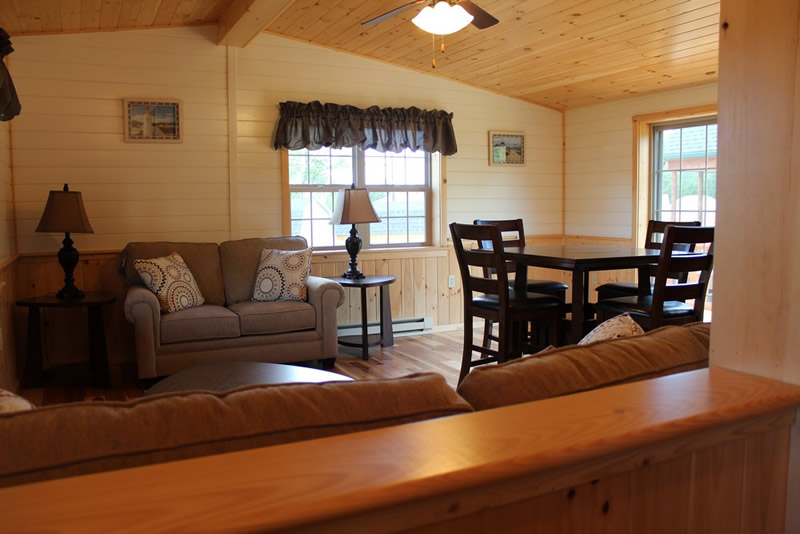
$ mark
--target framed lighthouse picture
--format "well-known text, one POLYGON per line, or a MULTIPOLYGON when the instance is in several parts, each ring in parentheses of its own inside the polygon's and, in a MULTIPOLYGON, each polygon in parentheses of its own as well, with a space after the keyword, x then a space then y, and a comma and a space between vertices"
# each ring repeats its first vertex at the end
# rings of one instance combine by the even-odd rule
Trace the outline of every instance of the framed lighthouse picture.
POLYGON ((158 100, 124 99, 124 142, 163 143, 182 143, 182 117, 181 102, 177 100, 158 100))

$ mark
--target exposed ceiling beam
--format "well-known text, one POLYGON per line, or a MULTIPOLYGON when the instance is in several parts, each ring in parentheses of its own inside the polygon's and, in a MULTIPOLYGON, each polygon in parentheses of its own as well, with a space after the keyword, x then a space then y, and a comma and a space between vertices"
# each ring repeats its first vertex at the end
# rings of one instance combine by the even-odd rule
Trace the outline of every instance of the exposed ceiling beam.
POLYGON ((292 0, 233 0, 228 8, 222 15, 218 23, 218 35, 217 44, 239 47, 244 47, 250 42, 289 7, 293 3, 292 0))

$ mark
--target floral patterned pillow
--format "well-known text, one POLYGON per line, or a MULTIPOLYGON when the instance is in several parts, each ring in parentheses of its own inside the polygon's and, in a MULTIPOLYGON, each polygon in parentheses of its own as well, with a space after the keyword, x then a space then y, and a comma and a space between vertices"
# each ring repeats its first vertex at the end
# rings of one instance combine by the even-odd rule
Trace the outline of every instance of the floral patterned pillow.
POLYGON ((26 399, 4 389, 0 389, 0 413, 4 413, 30 410, 36 407, 26 399))
POLYGON ((204 299, 198 286, 191 272, 180 255, 175 252, 165 257, 138 260, 134 260, 134 266, 146 287, 152 291, 158 299, 162 312, 168 313, 199 306, 204 303, 204 299))
POLYGON ((579 341, 578 345, 582 345, 598 341, 628 337, 644 334, 644 331, 639 324, 634 321, 627 312, 605 321, 596 327, 583 338, 579 341))
POLYGON ((257 270, 253 296, 253 301, 305 301, 307 297, 307 281, 311 267, 311 256, 312 248, 301 250, 293 251, 263 249, 257 270))

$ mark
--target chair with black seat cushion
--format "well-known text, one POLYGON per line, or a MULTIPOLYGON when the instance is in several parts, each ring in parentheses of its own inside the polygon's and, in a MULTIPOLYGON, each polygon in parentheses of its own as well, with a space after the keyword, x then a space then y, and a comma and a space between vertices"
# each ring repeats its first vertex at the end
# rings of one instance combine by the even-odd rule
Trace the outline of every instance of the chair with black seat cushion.
POLYGON ((523 332, 527 331, 527 323, 531 321, 548 321, 549 335, 556 339, 563 301, 554 295, 526 292, 522 295, 517 294, 509 284, 500 230, 495 225, 475 225, 451 223, 450 228, 462 280, 464 300, 464 343, 459 382, 467 375, 471 367, 486 363, 506 361, 510 356, 520 354, 523 332), (473 317, 488 319, 499 324, 498 345, 496 351, 486 344, 476 345, 473 338, 473 317), (492 246, 481 248, 471 248, 475 242, 489 242, 492 246), (474 351, 482 355, 479 359, 473 360, 474 351), (469 243, 469 247, 465 247, 465 242, 469 243))
MULTIPOLYGON (((474 225, 494 225, 500 230, 502 239, 503 247, 524 247, 526 243, 523 223, 522 219, 493 220, 475 219, 474 225)), ((566 297, 567 284, 553 280, 528 279, 526 285, 527 291, 555 296, 564 301, 566 297)), ((484 346, 488 346, 489 341, 497 341, 496 337, 492 335, 493 327, 492 321, 487 319, 485 323, 484 334, 484 346)), ((506 260, 506 267, 507 273, 515 273, 517 268, 516 262, 506 260)), ((491 242, 487 241, 478 242, 479 248, 491 248, 491 242)), ((549 343, 556 344, 558 340, 550 339, 549 343)), ((486 275, 494 275, 492 271, 487 271, 486 275)))
MULTIPOLYGON (((663 239, 663 235, 667 226, 672 226, 677 225, 698 227, 702 223, 698 221, 677 222, 667 221, 649 220, 646 232, 644 248, 655 250, 660 250, 663 239)), ((638 295, 638 284, 634 282, 610 282, 598 286, 596 289, 598 301, 619 297, 638 295)), ((683 251, 690 251, 689 245, 682 244, 678 244, 676 250, 683 251)), ((655 276, 656 267, 655 265, 650 268, 650 277, 655 276)), ((686 279, 676 278, 682 283, 686 279)))
POLYGON ((713 264, 714 227, 691 227, 670 225, 665 230, 651 295, 618 297, 599 301, 596 305, 599 322, 626 312, 646 330, 673 324, 682 324, 703 320, 706 293, 711 275, 713 264), (675 254, 677 244, 688 246, 691 252, 675 254), (679 275, 678 282, 669 283, 679 275), (695 300, 692 306, 686 300, 695 300))

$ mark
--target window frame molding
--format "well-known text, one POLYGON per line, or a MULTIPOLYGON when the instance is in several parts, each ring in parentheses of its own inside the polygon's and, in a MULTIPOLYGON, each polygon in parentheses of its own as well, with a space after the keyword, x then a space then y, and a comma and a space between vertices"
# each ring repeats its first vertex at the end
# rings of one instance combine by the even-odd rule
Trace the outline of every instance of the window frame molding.
MULTIPOLYGON (((442 246, 442 236, 446 235, 445 225, 446 217, 445 200, 446 180, 446 157, 437 152, 429 153, 430 159, 429 177, 430 181, 430 192, 428 204, 429 218, 428 228, 430 235, 430 244, 381 245, 362 249, 362 253, 371 251, 438 248, 442 246)), ((292 235, 291 224, 291 194, 289 180, 289 150, 283 147, 279 149, 280 155, 281 181, 281 218, 283 235, 287 236, 292 235)), ((343 247, 319 249, 320 254, 347 254, 343 247)))
POLYGON ((652 126, 665 124, 682 122, 687 120, 718 116, 718 104, 714 103, 658 112, 636 115, 632 116, 633 134, 632 224, 632 245, 638 247, 642 247, 645 240, 647 224, 650 218, 652 199, 652 178, 651 174, 653 154, 652 126))

